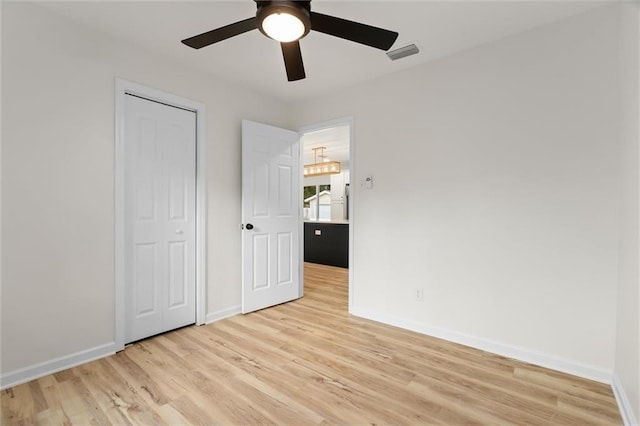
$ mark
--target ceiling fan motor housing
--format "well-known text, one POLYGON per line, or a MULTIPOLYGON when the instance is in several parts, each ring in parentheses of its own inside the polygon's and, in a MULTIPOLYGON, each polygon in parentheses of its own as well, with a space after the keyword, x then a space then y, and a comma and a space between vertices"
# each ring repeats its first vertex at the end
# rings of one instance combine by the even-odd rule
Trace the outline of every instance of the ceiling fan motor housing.
POLYGON ((300 38, 302 38, 308 34, 311 29, 310 8, 310 1, 280 1, 276 0, 272 1, 264 1, 256 0, 257 6, 256 16, 258 29, 266 36, 271 38, 265 31, 263 28, 263 23, 264 19, 273 14, 278 14, 282 13, 291 15, 296 17, 304 24, 304 32, 300 38))

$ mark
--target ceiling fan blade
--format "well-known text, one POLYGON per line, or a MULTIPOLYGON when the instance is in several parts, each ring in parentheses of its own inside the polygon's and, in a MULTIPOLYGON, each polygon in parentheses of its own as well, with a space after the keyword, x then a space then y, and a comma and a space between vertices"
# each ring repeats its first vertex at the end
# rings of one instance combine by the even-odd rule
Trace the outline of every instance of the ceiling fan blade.
POLYGON ((303 79, 306 77, 299 42, 298 40, 281 44, 282 52, 283 54, 288 81, 295 81, 303 79))
POLYGON ((198 49, 249 31, 257 28, 256 18, 253 17, 224 26, 189 38, 182 40, 184 44, 195 49, 198 49))
POLYGON ((383 50, 387 50, 391 47, 398 37, 398 33, 380 28, 336 17, 313 12, 310 13, 311 21, 311 29, 317 31, 327 34, 383 50))

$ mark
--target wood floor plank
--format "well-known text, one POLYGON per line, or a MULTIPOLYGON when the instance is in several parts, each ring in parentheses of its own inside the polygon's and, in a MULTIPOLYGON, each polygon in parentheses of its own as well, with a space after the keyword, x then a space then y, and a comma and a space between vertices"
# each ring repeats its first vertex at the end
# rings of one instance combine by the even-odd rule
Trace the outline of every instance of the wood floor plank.
POLYGON ((327 425, 331 424, 448 425, 621 425, 622 421, 611 388, 606 385, 349 315, 348 310, 348 270, 324 265, 305 264, 305 298, 246 315, 239 315, 202 327, 188 327, 135 343, 118 354, 2 391, 0 395, 2 425, 56 424, 183 425, 327 425))

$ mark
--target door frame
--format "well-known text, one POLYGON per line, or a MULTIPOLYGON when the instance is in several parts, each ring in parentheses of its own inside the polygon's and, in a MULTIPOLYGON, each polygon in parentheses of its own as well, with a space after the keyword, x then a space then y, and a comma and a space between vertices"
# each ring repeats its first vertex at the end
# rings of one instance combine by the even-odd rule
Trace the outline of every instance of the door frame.
MULTIPOLYGON (((354 150, 354 116, 347 116, 300 127, 298 131, 301 137, 303 133, 321 130, 334 127, 348 125, 350 130, 349 133, 349 164, 350 186, 348 211, 349 219, 349 238, 348 257, 349 261, 348 276, 348 312, 352 313, 353 302, 354 262, 354 223, 355 185, 352 183, 355 181, 354 150)), ((302 204, 300 203, 300 209, 301 245, 302 253, 300 261, 300 296, 303 294, 304 277, 303 273, 304 269, 304 222, 302 212, 302 204)), ((300 151, 300 166, 301 164, 300 176, 301 182, 300 184, 301 190, 304 186, 304 175, 303 171, 304 163, 304 148, 301 142, 300 151)))
POLYGON ((125 255, 124 207, 125 201, 125 161, 124 138, 125 108, 125 97, 129 94, 157 102, 195 112, 196 116, 196 272, 196 325, 205 324, 206 312, 206 188, 205 118, 206 113, 204 104, 188 99, 122 79, 116 77, 115 82, 115 227, 115 275, 115 351, 124 350, 125 341, 125 277, 124 273, 125 255))

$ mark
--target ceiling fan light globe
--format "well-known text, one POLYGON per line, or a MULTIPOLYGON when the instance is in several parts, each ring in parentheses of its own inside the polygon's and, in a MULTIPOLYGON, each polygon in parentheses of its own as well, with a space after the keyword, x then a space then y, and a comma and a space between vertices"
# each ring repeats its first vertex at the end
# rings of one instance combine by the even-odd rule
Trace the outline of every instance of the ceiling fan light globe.
POLYGON ((308 34, 311 28, 309 1, 283 1, 279 0, 269 1, 262 1, 256 0, 258 7, 256 13, 257 27, 265 36, 283 43, 295 42, 308 34))
POLYGON ((266 17, 262 22, 262 29, 269 37, 280 42, 291 42, 299 39, 306 33, 306 28, 303 22, 297 17, 291 14, 285 13, 272 13, 266 17))

